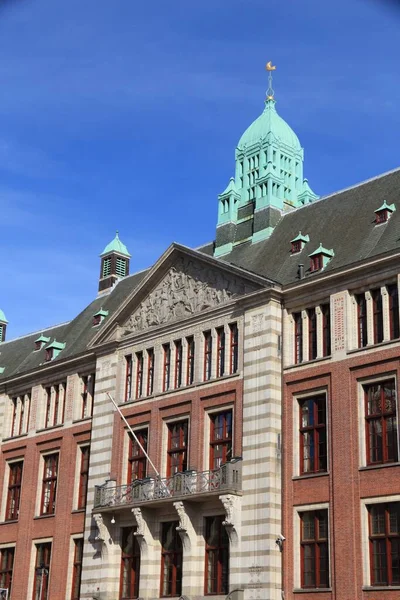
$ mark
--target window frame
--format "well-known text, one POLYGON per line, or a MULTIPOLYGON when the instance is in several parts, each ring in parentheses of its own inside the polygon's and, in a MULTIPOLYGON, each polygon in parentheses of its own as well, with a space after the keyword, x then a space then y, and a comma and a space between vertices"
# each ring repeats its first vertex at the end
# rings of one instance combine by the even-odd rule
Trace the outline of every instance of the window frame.
POLYGON ((18 460, 8 463, 9 473, 7 490, 7 494, 5 518, 5 522, 18 520, 21 500, 21 494, 23 474, 24 460, 18 460), (17 473, 19 476, 16 481, 13 482, 13 469, 15 468, 19 469, 17 473))
POLYGON ((174 341, 175 354, 174 385, 174 389, 179 389, 183 384, 183 346, 182 341, 183 340, 179 339, 174 341))
POLYGON ((372 305, 373 319, 373 335, 374 345, 382 342, 384 338, 383 310, 383 301, 381 292, 380 288, 371 290, 372 305))
POLYGON ((57 492, 58 474, 60 453, 58 451, 43 455, 43 471, 42 484, 40 508, 40 516, 49 515, 55 515, 57 492), (56 462, 51 465, 51 475, 46 476, 47 460, 56 462), (45 510, 45 505, 46 485, 49 485, 49 497, 47 510, 45 510))
POLYGON ((322 322, 322 337, 323 341, 322 345, 323 357, 330 356, 331 354, 331 320, 330 303, 326 303, 321 305, 322 322))
POLYGON ((52 546, 52 541, 47 542, 43 542, 35 543, 36 553, 34 568, 34 575, 33 594, 32 596, 33 600, 48 600, 48 592, 51 566, 52 546), (45 583, 42 588, 42 592, 40 595, 40 587, 37 589, 40 584, 38 578, 39 576, 37 570, 42 566, 47 569, 47 573, 42 573, 41 577, 42 577, 45 583), (40 561, 40 552, 44 552, 44 559, 40 561))
POLYGON ((315 307, 307 309, 308 327, 308 360, 315 360, 318 355, 318 343, 317 320, 317 316, 315 307))
POLYGON ((161 564, 160 597, 169 597, 180 596, 182 593, 183 567, 183 548, 182 541, 176 527, 179 527, 179 521, 160 522, 161 536, 161 564), (165 589, 165 575, 166 557, 171 557, 172 576, 171 585, 171 589, 169 593, 165 589), (172 529, 173 537, 173 550, 168 550, 165 549, 164 541, 168 534, 167 529, 168 525, 172 529))
POLYGON ((238 373, 239 369, 238 355, 239 353, 239 331, 237 322, 229 323, 230 345, 230 374, 238 373))
POLYGON ((212 377, 212 349, 213 343, 211 330, 203 331, 204 351, 204 358, 203 381, 210 381, 212 377))
POLYGON ((206 516, 204 521, 205 557, 204 584, 204 595, 225 595, 229 593, 230 563, 230 551, 229 538, 223 523, 225 515, 217 515, 215 516, 206 516), (209 532, 212 526, 212 520, 216 520, 219 524, 218 533, 218 545, 213 545, 209 543, 209 532), (213 570, 216 570, 215 584, 210 590, 209 565, 209 555, 215 555, 213 559, 213 570), (227 559, 227 572, 224 580, 223 564, 227 559))
MULTIPOLYGON (((128 432, 128 459, 127 484, 129 485, 139 480, 143 479, 147 476, 148 462, 147 457, 135 440, 130 432, 128 432), (137 454, 133 455, 133 450, 137 445, 137 454), (137 470, 134 469, 133 464, 138 466, 137 470), (133 474, 137 474, 137 477, 133 477, 133 474)), ((139 429, 133 431, 146 452, 148 451, 148 443, 149 427, 142 427, 139 429)))
POLYGON ((88 483, 89 477, 90 453, 90 445, 80 445, 79 449, 81 453, 80 458, 79 480, 77 510, 81 510, 86 508, 87 502, 88 483))
POLYGON ((135 353, 136 367, 136 374, 135 395, 135 399, 141 398, 143 394, 143 382, 144 362, 144 358, 143 351, 139 351, 135 353))
POLYGON ((72 567, 72 575, 71 596, 71 600, 79 600, 80 598, 82 570, 83 557, 84 539, 82 538, 73 538, 73 543, 74 553, 72 567))
POLYGON ((369 550, 370 582, 371 587, 383 587, 400 586, 400 566, 397 580, 393 581, 393 556, 392 551, 393 539, 397 542, 399 555, 400 553, 400 501, 379 502, 368 504, 368 499, 366 506, 368 514, 368 542, 369 550), (382 541, 385 550, 384 554, 385 558, 386 581, 376 581, 375 571, 374 550, 375 542, 382 541), (384 516, 384 532, 373 533, 372 509, 377 509, 378 507, 383 510, 384 516), (390 529, 390 516, 389 507, 394 505, 397 513, 397 525, 398 531, 393 533, 390 529))
POLYGON ((129 355, 125 355, 125 382, 124 391, 125 389, 124 397, 124 401, 127 402, 132 399, 133 367, 133 359, 132 354, 127 354, 129 355))
POLYGON ((186 384, 191 386, 194 382, 195 370, 195 341, 194 336, 186 336, 187 349, 187 353, 186 376, 186 384))
MULTIPOLYGON (((297 398, 299 421, 299 439, 300 461, 300 476, 306 476, 318 473, 328 473, 328 410, 327 395, 323 391, 315 394, 310 394, 303 396, 297 398), (314 464, 312 469, 305 470, 305 447, 304 442, 305 434, 312 434, 314 453, 314 464), (303 421, 302 408, 305 403, 310 401, 314 404, 312 406, 313 416, 312 418, 313 422, 311 425, 303 425, 303 421), (325 454, 326 468, 320 468, 321 456, 320 448, 321 444, 320 440, 321 436, 321 431, 325 433, 325 454), (325 423, 319 423, 319 410, 318 403, 324 404, 325 423)), ((312 457, 307 458, 311 464, 312 457)))
MULTIPOLYGON (((234 441, 234 415, 233 406, 222 410, 208 413, 210 421, 209 452, 209 466, 210 470, 217 470, 232 459, 233 455, 234 441), (222 437, 215 437, 216 427, 216 420, 222 416, 222 437), (222 446, 222 453, 221 457, 216 454, 216 449, 218 446, 222 446), (230 437, 225 435, 229 429, 229 424, 227 418, 230 414, 230 437)), ((217 428, 221 430, 221 426, 217 428)))
POLYGON ((300 557, 301 589, 311 590, 316 589, 329 589, 330 585, 330 555, 329 550, 330 538, 329 515, 328 509, 317 509, 315 510, 304 510, 299 512, 300 524, 300 557), (315 579, 315 584, 306 584, 306 553, 305 551, 306 547, 314 549, 312 560, 313 560, 313 571, 315 579), (314 538, 304 538, 304 519, 305 515, 313 515, 314 525, 314 538), (327 582, 321 584, 321 547, 326 545, 327 577, 327 582), (326 537, 320 537, 320 525, 319 518, 323 512, 326 519, 326 537))
POLYGON ((226 344, 225 337, 226 339, 224 326, 216 328, 217 345, 216 358, 216 377, 222 377, 225 373, 225 348, 226 344))
POLYGON ((8 546, 0 548, 0 587, 8 589, 9 594, 8 597, 9 599, 11 596, 13 576, 13 572, 15 560, 15 546, 8 546), (4 565, 4 559, 5 558, 5 563, 4 565), (6 554, 4 558, 4 554, 6 554))
POLYGON ((357 344, 358 348, 365 348, 368 344, 368 334, 367 311, 367 300, 364 292, 355 295, 356 304, 357 308, 357 344))
POLYGON ((178 420, 170 421, 166 423, 168 432, 167 443, 167 457, 166 474, 167 478, 172 477, 177 473, 181 473, 186 471, 188 467, 189 426, 189 418, 183 418, 178 420), (178 438, 178 445, 174 446, 173 445, 174 436, 178 438), (179 435, 174 434, 174 429, 178 429, 177 434, 179 435), (173 455, 178 455, 177 459, 173 455))
POLYGON ((396 339, 400 337, 400 327, 399 304, 398 285, 396 281, 396 283, 387 285, 387 289, 389 304, 389 331, 391 340, 396 339))
POLYGON ((303 336, 304 338, 302 312, 300 311, 292 314, 294 327, 294 364, 301 364, 304 358, 303 353, 303 336))
POLYGON ((119 600, 126 600, 137 599, 139 596, 140 570, 141 557, 139 544, 135 532, 137 531, 137 527, 127 526, 129 527, 121 527, 121 555, 120 578, 119 600), (131 553, 124 552, 124 538, 130 534, 128 533, 132 533, 133 547, 133 552, 131 553), (126 565, 126 560, 128 563, 129 574, 134 574, 132 579, 130 575, 127 584, 128 589, 124 589, 125 585, 124 577, 126 565), (128 592, 128 596, 123 592, 128 592))
POLYGON ((146 350, 147 358, 147 374, 146 391, 146 395, 149 396, 154 393, 154 379, 155 359, 155 355, 154 348, 149 348, 146 350))
POLYGON ((171 345, 169 342, 162 345, 163 351, 163 378, 162 391, 165 392, 170 390, 171 380, 171 345))
POLYGON ((362 383, 364 415, 364 427, 365 453, 366 465, 369 466, 391 464, 399 462, 399 438, 398 411, 398 383, 396 377, 391 376, 388 376, 362 383), (395 397, 394 403, 395 411, 383 411, 369 414, 368 403, 369 403, 368 390, 375 386, 381 386, 381 406, 385 406, 385 384, 388 384, 389 382, 393 384, 395 397), (382 455, 382 460, 371 460, 371 448, 370 429, 369 424, 374 421, 376 422, 381 421, 382 455), (395 423, 396 440, 393 444, 395 458, 389 458, 386 440, 387 432, 387 420, 394 417, 395 423))

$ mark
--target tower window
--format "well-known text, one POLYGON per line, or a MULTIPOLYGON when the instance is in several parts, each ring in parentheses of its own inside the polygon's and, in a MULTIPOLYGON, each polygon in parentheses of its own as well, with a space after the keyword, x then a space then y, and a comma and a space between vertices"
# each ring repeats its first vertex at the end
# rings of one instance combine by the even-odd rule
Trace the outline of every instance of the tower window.
POLYGON ((111 257, 107 257, 103 259, 103 263, 102 276, 105 277, 109 276, 111 273, 111 257))
POLYGON ((126 275, 126 263, 125 259, 118 257, 116 259, 116 275, 123 277, 126 275))

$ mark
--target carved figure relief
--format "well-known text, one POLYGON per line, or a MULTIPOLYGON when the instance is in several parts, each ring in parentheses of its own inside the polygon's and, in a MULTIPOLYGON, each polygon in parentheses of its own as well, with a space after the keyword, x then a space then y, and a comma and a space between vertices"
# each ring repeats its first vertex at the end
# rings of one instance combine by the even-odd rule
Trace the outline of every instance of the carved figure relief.
POLYGON ((141 304, 125 324, 125 333, 130 333, 175 320, 179 320, 207 309, 215 307, 256 288, 238 278, 230 277, 211 266, 207 267, 187 257, 180 257, 170 269, 163 280, 141 304))

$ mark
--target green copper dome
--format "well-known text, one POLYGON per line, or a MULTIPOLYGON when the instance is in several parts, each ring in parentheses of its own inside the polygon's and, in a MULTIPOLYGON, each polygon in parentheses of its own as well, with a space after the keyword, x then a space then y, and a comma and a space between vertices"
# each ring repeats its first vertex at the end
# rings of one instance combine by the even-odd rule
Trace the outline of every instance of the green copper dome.
POLYGON ((301 150, 300 142, 297 136, 291 128, 277 113, 275 107, 275 101, 272 99, 266 99, 265 106, 263 113, 246 129, 239 141, 238 146, 239 150, 246 145, 248 147, 258 142, 263 138, 270 134, 280 142, 296 150, 301 150))
POLYGON ((115 238, 106 246, 100 256, 102 257, 103 256, 110 253, 115 252, 128 257, 131 257, 130 253, 128 252, 127 247, 123 244, 119 238, 118 232, 117 230, 115 238))
POLYGON ((4 323, 8 323, 8 322, 3 311, 0 308, 0 322, 4 323))

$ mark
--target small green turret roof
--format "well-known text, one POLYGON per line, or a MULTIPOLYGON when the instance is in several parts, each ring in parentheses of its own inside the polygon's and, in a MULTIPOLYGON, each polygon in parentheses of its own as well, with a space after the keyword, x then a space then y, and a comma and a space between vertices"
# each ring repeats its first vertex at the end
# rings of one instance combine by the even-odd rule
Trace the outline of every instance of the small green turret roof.
POLYGON ((42 334, 35 340, 35 343, 42 342, 46 343, 50 341, 51 338, 49 337, 47 337, 42 334))
POLYGON ((233 194, 238 194, 238 191, 236 185, 235 180, 232 176, 227 186, 223 192, 219 195, 219 197, 226 196, 233 194))
POLYGON ((100 308, 100 310, 96 312, 93 316, 95 317, 100 316, 100 317, 104 317, 108 316, 109 312, 108 310, 104 310, 103 308, 100 308))
POLYGON ((47 349, 55 348, 54 349, 62 351, 60 350, 63 350, 65 348, 66 344, 61 342, 57 342, 55 338, 54 341, 48 345, 47 349))
POLYGON ((8 323, 8 321, 5 316, 4 312, 0 309, 0 322, 3 323, 8 323))
MULTIPOLYGON (((374 212, 376 213, 384 210, 388 210, 390 212, 394 212, 396 209, 395 204, 393 203, 389 205, 386 202, 386 200, 384 200, 383 204, 377 209, 374 212)), ((0 312, 1 314, 1 310, 0 312)))
POLYGON ((309 234, 303 235, 301 231, 299 231, 298 235, 290 241, 292 242, 301 241, 305 243, 309 242, 310 241, 309 234))
POLYGON ((127 249, 127 247, 123 244, 119 238, 119 236, 118 231, 117 231, 114 239, 105 247, 103 251, 100 255, 101 257, 107 254, 109 254, 113 252, 123 255, 130 258, 131 256, 127 249))
POLYGON ((326 256, 333 257, 334 257, 334 253, 333 249, 327 249, 322 246, 322 244, 321 242, 319 246, 316 250, 310 254, 309 253, 309 257, 316 256, 314 255, 322 254, 326 256))

